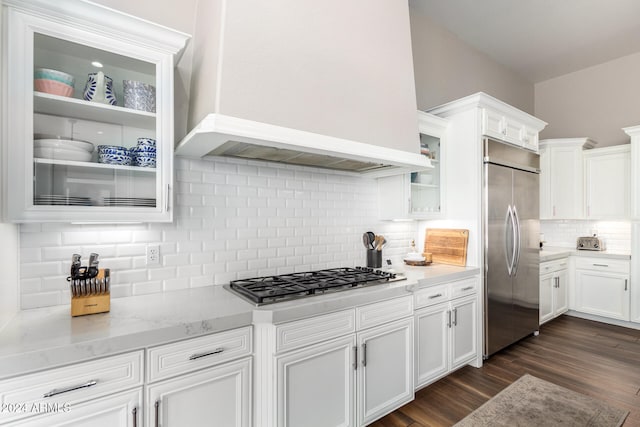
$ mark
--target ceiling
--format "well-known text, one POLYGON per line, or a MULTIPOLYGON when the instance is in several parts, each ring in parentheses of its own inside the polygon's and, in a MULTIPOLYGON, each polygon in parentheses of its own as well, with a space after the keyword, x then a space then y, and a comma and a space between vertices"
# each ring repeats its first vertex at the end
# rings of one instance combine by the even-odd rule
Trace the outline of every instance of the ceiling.
POLYGON ((531 82, 536 83, 602 63, 640 51, 640 0, 409 0, 412 10, 420 12, 458 36, 462 40, 518 73, 531 82))

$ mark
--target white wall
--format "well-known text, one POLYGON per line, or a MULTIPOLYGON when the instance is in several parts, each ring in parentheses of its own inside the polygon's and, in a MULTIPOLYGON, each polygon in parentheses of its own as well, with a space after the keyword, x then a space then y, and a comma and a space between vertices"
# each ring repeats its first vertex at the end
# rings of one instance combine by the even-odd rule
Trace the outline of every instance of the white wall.
POLYGON ((200 2, 200 6, 214 12, 210 15, 198 12, 197 39, 220 40, 222 48, 213 43, 196 52, 197 71, 203 75, 193 77, 201 82, 207 78, 206 90, 195 89, 192 93, 191 125, 197 124, 206 114, 215 112, 235 117, 413 152, 418 152, 416 104, 408 8, 407 2, 382 0, 296 0, 253 1, 249 0, 217 0, 223 4, 223 30, 217 24, 218 9, 215 4, 200 2), (217 55, 218 59, 206 58, 217 55))
POLYGON ((194 160, 178 158, 176 162, 176 205, 173 223, 99 226, 60 224, 30 224, 21 226, 21 308, 29 308, 70 303, 67 278, 72 253, 81 253, 85 262, 92 251, 101 254, 101 267, 112 269, 112 297, 118 297, 227 283, 235 279, 335 267, 365 265, 366 255, 362 242, 362 233, 369 230, 386 236, 389 242, 382 256, 400 262, 416 233, 416 223, 381 222, 377 220, 377 185, 374 179, 336 173, 319 169, 279 165, 271 163, 228 159, 194 160), (160 244, 162 266, 146 268, 146 244, 160 244))
POLYGON ((519 75, 462 41, 457 36, 436 23, 420 12, 411 8, 411 33, 418 109, 423 110, 481 91, 489 94, 532 115, 534 110, 534 86, 519 75))
POLYGON ((589 137, 599 142, 598 147, 623 144, 629 141, 629 137, 620 129, 624 127, 638 125, 640 121, 640 103, 637 98, 640 90, 640 53, 638 53, 535 84, 535 116, 549 123, 541 135, 541 139, 568 137, 589 137))
POLYGON ((19 234, 17 225, 0 223, 0 321, 0 329, 2 329, 18 310, 19 306, 18 291, 18 260, 19 246, 18 242, 19 234))

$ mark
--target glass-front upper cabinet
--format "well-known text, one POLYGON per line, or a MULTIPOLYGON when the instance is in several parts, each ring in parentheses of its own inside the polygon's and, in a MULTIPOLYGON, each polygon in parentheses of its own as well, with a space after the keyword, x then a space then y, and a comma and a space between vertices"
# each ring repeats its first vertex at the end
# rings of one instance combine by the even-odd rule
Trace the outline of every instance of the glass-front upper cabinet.
POLYGON ((16 222, 51 221, 74 222, 172 221, 171 203, 173 156, 173 81, 174 61, 187 42, 188 35, 94 4, 73 0, 3 0, 3 47, 6 71, 3 81, 4 125, 3 135, 5 175, 3 179, 5 195, 4 214, 8 220, 16 222))
POLYGON ((443 170, 446 146, 444 139, 448 120, 418 110, 418 117, 421 154, 428 157, 433 167, 425 170, 403 175, 380 178, 378 180, 379 196, 379 208, 380 218, 385 220, 404 219, 428 219, 441 217, 444 211, 444 200, 445 182, 443 170))

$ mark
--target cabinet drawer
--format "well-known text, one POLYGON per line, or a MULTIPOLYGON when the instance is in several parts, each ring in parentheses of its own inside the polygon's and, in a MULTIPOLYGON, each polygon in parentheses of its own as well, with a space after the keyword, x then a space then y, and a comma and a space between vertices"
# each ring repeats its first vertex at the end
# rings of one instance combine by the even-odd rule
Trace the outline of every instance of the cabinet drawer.
POLYGON ((413 295, 406 295, 408 296, 393 299, 356 308, 356 324, 357 330, 368 328, 393 321, 403 317, 413 315, 413 295))
POLYGON ((450 294, 452 299, 474 294, 478 292, 479 282, 477 278, 468 279, 455 282, 450 284, 451 290, 450 294))
POLYGON ((0 411, 0 424, 15 419, 23 418, 47 411, 47 406, 68 404, 72 405, 135 387, 143 386, 142 366, 143 360, 143 351, 138 351, 121 355, 59 368, 0 381, 0 403, 5 404, 16 404, 16 411, 0 411))
POLYGON ((568 259, 562 259, 560 260, 556 260, 552 261, 544 262, 540 264, 540 274, 542 275, 568 269, 568 259))
POLYGON ((629 274, 630 269, 630 262, 627 260, 621 260, 606 258, 598 258, 576 257, 575 264, 575 269, 581 269, 594 270, 606 272, 629 274))
POLYGON ((215 365, 233 359, 252 354, 252 327, 246 327, 186 340, 174 343, 151 348, 147 351, 147 380, 152 382, 215 365))
POLYGON ((353 310, 342 311, 282 324, 276 326, 276 352, 286 351, 305 346, 355 332, 355 315, 353 310))
POLYGON ((448 285, 439 285, 417 291, 414 295, 415 305, 416 309, 440 303, 448 300, 449 296, 449 289, 448 285))
POLYGON ((485 108, 482 111, 482 132, 484 135, 502 139, 506 137, 506 133, 504 117, 500 114, 485 108))

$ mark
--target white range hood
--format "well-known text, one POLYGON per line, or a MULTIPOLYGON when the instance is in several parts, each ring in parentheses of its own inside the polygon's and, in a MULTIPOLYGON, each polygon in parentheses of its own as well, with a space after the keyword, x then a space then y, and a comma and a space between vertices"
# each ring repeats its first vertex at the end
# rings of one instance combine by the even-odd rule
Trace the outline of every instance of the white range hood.
POLYGON ((422 155, 399 150, 332 137, 218 114, 208 114, 176 147, 175 153, 186 157, 223 156, 260 160, 354 172, 376 177, 415 171, 432 167, 430 160, 422 155))
POLYGON ((252 0, 209 0, 198 3, 189 111, 189 133, 176 147, 175 154, 189 157, 227 156, 325 168, 377 176, 397 174, 429 168, 431 163, 420 151, 408 8, 407 2, 371 2, 367 0, 324 0, 279 0, 275 3, 252 0))

